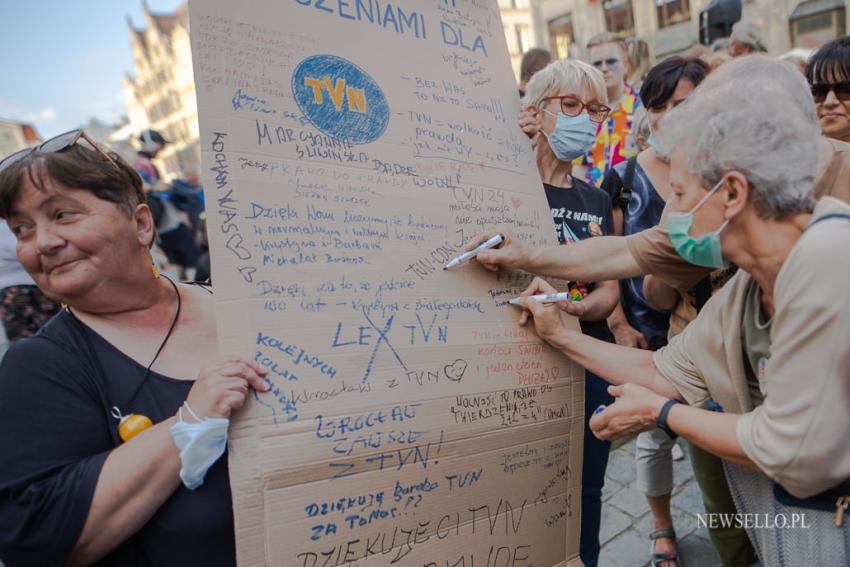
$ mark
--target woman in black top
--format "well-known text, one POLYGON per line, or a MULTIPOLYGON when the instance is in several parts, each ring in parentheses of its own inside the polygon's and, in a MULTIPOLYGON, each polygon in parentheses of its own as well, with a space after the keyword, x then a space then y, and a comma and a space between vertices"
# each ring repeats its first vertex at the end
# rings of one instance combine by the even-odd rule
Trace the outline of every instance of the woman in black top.
MULTIPOLYGON (((538 168, 550 208, 559 242, 566 245, 586 238, 613 234, 611 199, 607 194, 572 176, 572 160, 584 154, 594 143, 598 126, 608 116, 607 92, 601 72, 582 62, 571 60, 560 60, 552 63, 532 77, 528 84, 523 104, 528 114, 535 117, 537 127, 534 139, 538 168)), ((607 383, 593 373, 585 372, 585 428, 583 454, 580 555, 585 567, 597 566, 600 546, 601 496, 611 443, 598 440, 589 430, 587 423, 596 408, 613 400, 607 392, 607 383)), ((618 302, 619 292, 617 281, 591 283, 569 282, 569 290, 575 301, 564 305, 564 310, 578 317, 583 332, 601 340, 614 342, 605 320, 618 302)))
POLYGON ((220 459, 209 469, 202 485, 191 492, 181 484, 181 457, 169 428, 179 420, 205 422, 206 418, 227 418, 242 405, 250 387, 265 391, 261 370, 250 362, 234 357, 211 364, 218 356, 212 295, 205 288, 176 284, 153 269, 149 251, 155 232, 138 174, 116 154, 102 150, 80 131, 73 131, 0 161, 0 212, 17 238, 17 257, 44 293, 67 306, 34 337, 21 340, 10 349, 0 368, 0 557, 8 567, 19 565, 235 565, 233 521, 226 459, 220 459))

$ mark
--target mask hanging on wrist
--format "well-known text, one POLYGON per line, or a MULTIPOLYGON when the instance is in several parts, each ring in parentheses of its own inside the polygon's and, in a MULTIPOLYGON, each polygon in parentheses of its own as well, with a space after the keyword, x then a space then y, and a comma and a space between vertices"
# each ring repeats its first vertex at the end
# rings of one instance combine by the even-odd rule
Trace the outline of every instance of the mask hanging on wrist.
POLYGON ((187 489, 193 490, 202 485, 207 471, 222 455, 226 447, 229 423, 229 419, 219 418, 207 418, 200 422, 190 423, 179 421, 172 425, 169 430, 180 453, 181 464, 180 477, 187 489))

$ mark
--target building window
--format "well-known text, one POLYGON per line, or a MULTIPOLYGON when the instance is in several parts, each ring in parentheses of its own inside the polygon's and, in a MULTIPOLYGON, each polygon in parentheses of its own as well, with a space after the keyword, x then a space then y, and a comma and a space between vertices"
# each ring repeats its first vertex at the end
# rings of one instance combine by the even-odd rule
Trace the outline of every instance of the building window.
POLYGON ((509 26, 503 26, 503 29, 506 39, 508 50, 511 55, 515 55, 518 53, 517 48, 516 42, 516 38, 515 34, 511 34, 509 26))
POLYGON ((816 11, 809 7, 815 4, 811 2, 804 2, 800 4, 790 18, 792 46, 813 49, 837 37, 845 35, 845 29, 846 13, 845 8, 840 1, 836 1, 831 4, 820 4, 821 11, 816 11))
POLYGON ((657 7, 657 15, 659 28, 664 28, 672 25, 690 20, 690 11, 689 0, 655 0, 657 7))
POLYGON ((527 9, 529 6, 529 0, 499 0, 498 3, 500 9, 527 9))
POLYGON ((571 14, 566 14, 548 22, 548 27, 552 54, 557 59, 564 59, 568 57, 570 48, 574 40, 574 32, 571 14))
POLYGON ((633 13, 632 0, 605 0, 603 3, 603 8, 607 31, 624 36, 634 35, 634 17, 633 13))
POLYGON ((515 31, 518 53, 524 53, 531 47, 530 42, 530 29, 528 25, 522 24, 517 24, 515 27, 515 31))

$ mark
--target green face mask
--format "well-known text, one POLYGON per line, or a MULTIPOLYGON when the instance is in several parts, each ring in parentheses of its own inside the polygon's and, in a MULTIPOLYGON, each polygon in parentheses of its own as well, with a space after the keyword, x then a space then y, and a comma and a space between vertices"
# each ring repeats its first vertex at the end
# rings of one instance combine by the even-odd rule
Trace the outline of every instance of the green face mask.
POLYGON ((670 213, 667 220, 669 235, 672 244, 679 255, 688 262, 699 266, 711 268, 725 268, 729 263, 723 258, 719 234, 730 221, 726 220, 717 230, 695 238, 690 236, 689 231, 693 223, 694 214, 721 186, 726 178, 717 183, 689 213, 670 213))

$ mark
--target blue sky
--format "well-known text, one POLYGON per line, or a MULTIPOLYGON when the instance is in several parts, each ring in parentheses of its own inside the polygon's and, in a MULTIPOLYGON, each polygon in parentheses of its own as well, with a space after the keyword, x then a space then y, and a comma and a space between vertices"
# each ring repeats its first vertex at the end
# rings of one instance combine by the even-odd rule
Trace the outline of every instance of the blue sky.
MULTIPOLYGON (((84 124, 91 116, 110 121, 125 113, 121 95, 122 74, 134 70, 125 16, 130 15, 137 28, 143 25, 142 0, 83 0, 75 3, 65 0, 2 0, 3 8, 0 23, 0 117, 33 122, 42 137, 46 138, 84 124)), ((171 12, 180 5, 181 0, 148 0, 152 12, 171 12)))

